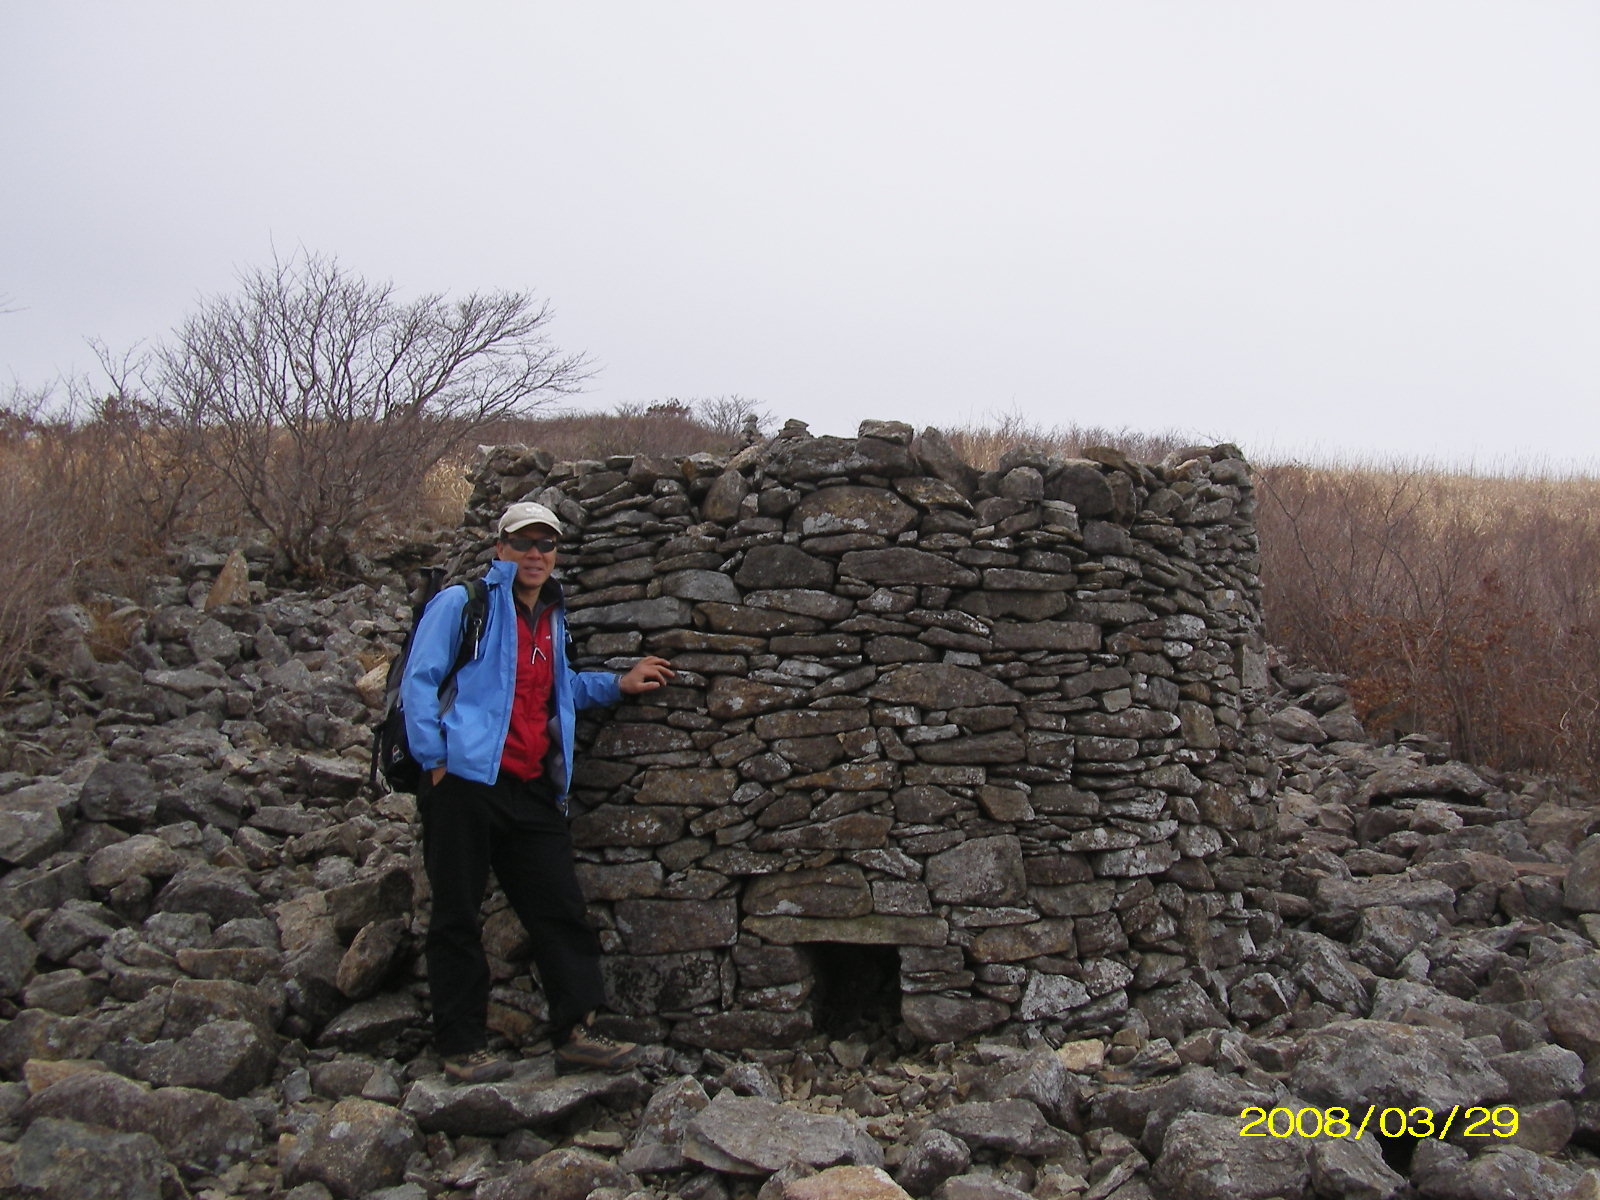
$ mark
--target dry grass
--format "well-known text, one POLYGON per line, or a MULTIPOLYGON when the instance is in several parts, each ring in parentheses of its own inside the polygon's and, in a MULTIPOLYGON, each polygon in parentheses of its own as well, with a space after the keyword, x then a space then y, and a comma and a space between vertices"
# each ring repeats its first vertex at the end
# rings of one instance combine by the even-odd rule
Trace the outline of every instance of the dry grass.
POLYGON ((1086 446, 1112 446, 1136 461, 1157 461, 1173 450, 1193 444, 1194 439, 1169 432, 1148 433, 1128 429, 1068 424, 1051 426, 1039 425, 1014 412, 995 416, 993 424, 980 426, 968 425, 943 430, 953 447, 972 465, 982 470, 994 469, 1003 455, 1014 448, 1026 447, 1057 457, 1077 457, 1086 446))
MULTIPOLYGON (((1343 673, 1373 730, 1425 728, 1449 736, 1461 755, 1492 766, 1558 772, 1600 784, 1600 479, 1528 471, 1487 475, 1442 471, 1423 463, 1318 465, 1279 463, 1260 466, 1260 525, 1268 637, 1291 656, 1343 673)), ((132 415, 103 405, 76 417, 48 419, 16 396, 0 408, 0 696, 8 690, 42 634, 46 609, 92 591, 133 595, 175 535, 248 533, 253 525, 220 485, 132 415)), ((734 397, 692 405, 670 402, 600 414, 568 412, 492 427, 482 440, 537 445, 561 460, 643 453, 663 459, 737 448, 744 416, 757 415, 747 402, 734 397)), ((1024 445, 1050 455, 1073 456, 1089 445, 1113 445, 1139 460, 1159 459, 1191 438, 1071 425, 1039 426, 1012 414, 989 426, 946 430, 956 449, 978 468, 992 469, 1007 451, 1024 445)), ((469 494, 466 455, 440 463, 421 480, 395 479, 393 502, 446 525, 458 521, 469 494)), ((116 655, 123 632, 107 610, 95 638, 96 654, 116 655)))
POLYGON ((1389 467, 1269 466, 1261 470, 1260 524, 1268 637, 1295 657, 1344 673, 1369 725, 1379 732, 1424 728, 1448 737, 1462 756, 1495 767, 1558 772, 1597 782, 1600 722, 1600 479, 1530 476, 1474 476, 1400 463, 1389 467))

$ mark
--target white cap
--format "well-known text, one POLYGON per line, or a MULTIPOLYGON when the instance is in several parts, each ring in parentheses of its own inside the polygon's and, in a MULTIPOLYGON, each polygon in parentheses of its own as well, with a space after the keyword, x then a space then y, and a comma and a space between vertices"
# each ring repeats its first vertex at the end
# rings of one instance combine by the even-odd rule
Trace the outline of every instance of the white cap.
POLYGON ((510 506, 500 518, 497 529, 497 537, 502 538, 528 526, 539 525, 549 526, 557 535, 563 534, 563 526, 553 511, 542 505, 531 502, 518 502, 510 506))

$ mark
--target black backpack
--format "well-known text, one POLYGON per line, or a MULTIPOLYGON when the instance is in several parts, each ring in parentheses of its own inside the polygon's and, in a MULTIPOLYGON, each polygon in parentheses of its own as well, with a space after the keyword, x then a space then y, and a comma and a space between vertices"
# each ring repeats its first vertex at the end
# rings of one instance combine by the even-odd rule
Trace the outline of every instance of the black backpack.
MULTIPOLYGON (((410 751, 400 693, 400 686, 415 634, 416 625, 426 605, 439 590, 444 570, 436 567, 427 569, 420 597, 413 607, 413 621, 397 657, 391 662, 386 679, 384 713, 375 726, 369 783, 375 792, 382 792, 378 785, 380 774, 389 792, 416 793, 421 780, 422 768, 410 751)), ((482 578, 463 582, 468 594, 462 613, 459 646, 453 664, 440 683, 439 694, 446 710, 454 698, 456 674, 474 655, 485 624, 487 612, 487 585, 482 578)))

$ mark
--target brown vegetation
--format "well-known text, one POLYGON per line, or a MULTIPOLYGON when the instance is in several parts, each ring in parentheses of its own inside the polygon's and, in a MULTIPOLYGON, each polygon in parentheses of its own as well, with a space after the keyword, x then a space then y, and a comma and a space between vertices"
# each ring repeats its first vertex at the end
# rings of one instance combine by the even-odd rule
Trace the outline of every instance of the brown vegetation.
POLYGON ((1461 757, 1500 768, 1558 772, 1594 782, 1600 777, 1600 486, 1595 479, 1506 478, 1450 474, 1418 466, 1367 468, 1280 465, 1261 469, 1259 518, 1269 640, 1289 654, 1345 675, 1373 733, 1426 730, 1448 737, 1461 757))
MULTIPOLYGON (((1600 480, 1452 475, 1420 466, 1376 468, 1284 464, 1259 467, 1259 508, 1268 638, 1288 656, 1343 673, 1374 733, 1430 730, 1448 737, 1463 758, 1502 768, 1551 771, 1600 782, 1600 480)), ((177 429, 152 425, 124 398, 79 400, 64 413, 47 414, 41 395, 16 393, 0 415, 0 695, 39 637, 48 607, 99 592, 129 595, 172 541, 192 533, 248 535, 261 527, 177 429)), ((734 396, 686 403, 673 400, 590 414, 575 409, 489 424, 474 435, 483 444, 517 442, 544 447, 560 460, 644 453, 663 459, 736 449, 749 419, 765 419, 750 401, 734 396)), ((989 428, 962 427, 946 433, 969 462, 991 469, 1005 451, 1021 445, 1067 457, 1094 443, 1115 445, 1137 459, 1157 459, 1188 439, 1073 426, 1041 428, 1010 415, 989 428)), ((475 452, 463 449, 439 461, 422 482, 391 472, 373 510, 449 525, 460 518, 475 452)))

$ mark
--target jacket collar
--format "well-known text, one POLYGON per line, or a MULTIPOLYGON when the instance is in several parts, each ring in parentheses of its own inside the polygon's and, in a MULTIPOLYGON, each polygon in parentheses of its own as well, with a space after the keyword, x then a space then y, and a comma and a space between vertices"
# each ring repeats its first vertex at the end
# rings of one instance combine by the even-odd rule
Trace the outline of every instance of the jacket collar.
MULTIPOLYGON (((511 590, 515 580, 516 564, 508 560, 494 559, 490 563, 484 575, 485 582, 492 587, 504 587, 508 594, 512 594, 511 590)), ((553 574, 542 587, 539 598, 539 606, 562 605, 564 601, 564 594, 561 586, 553 574)))

